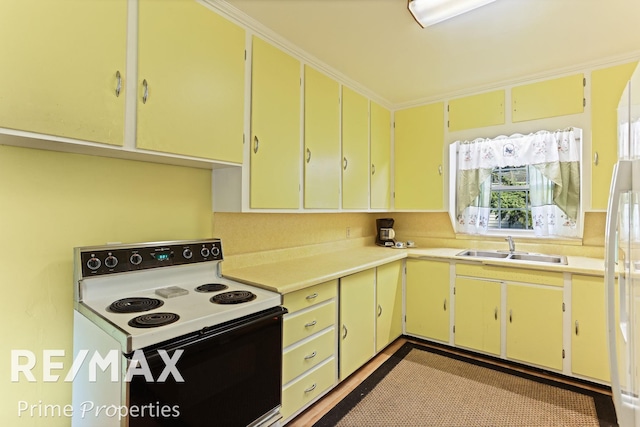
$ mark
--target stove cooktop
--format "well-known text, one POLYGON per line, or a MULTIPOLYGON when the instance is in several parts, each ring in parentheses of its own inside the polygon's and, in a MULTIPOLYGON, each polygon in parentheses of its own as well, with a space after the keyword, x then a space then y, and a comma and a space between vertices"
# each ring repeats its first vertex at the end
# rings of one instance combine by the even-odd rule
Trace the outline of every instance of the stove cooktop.
MULTIPOLYGON (((220 275, 221 252, 209 259, 200 258, 193 262, 185 262, 180 258, 174 265, 158 264, 166 261, 151 260, 158 267, 140 268, 140 263, 127 270, 127 258, 137 261, 133 254, 155 253, 151 250, 119 248, 117 253, 110 247, 104 249, 91 248, 76 255, 76 259, 82 259, 84 277, 77 281, 76 309, 87 317, 120 342, 126 353, 207 328, 281 305, 281 297, 278 293, 227 279, 220 275), (114 253, 119 254, 118 270, 113 270, 111 275, 102 268, 106 262, 100 262, 101 273, 97 274, 87 267, 90 263, 99 264, 95 260, 106 259, 114 253)), ((200 246, 200 242, 192 248, 185 248, 185 242, 175 246, 163 244, 161 255, 172 254, 174 261, 182 255, 195 252, 200 246)), ((213 243, 213 249, 222 247, 213 243)), ((211 247, 210 242, 204 247, 211 247)))

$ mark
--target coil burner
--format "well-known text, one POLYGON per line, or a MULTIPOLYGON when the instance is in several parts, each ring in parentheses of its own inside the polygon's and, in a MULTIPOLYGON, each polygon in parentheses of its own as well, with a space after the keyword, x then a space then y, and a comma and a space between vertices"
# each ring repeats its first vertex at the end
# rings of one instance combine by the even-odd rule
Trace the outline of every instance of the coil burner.
POLYGON ((117 313, 132 313, 148 311, 161 307, 164 303, 163 301, 154 298, 138 297, 133 298, 124 298, 113 302, 108 308, 109 311, 117 313))
POLYGON ((235 291, 225 292, 215 295, 209 300, 214 303, 221 304, 239 304, 251 301, 255 299, 256 295, 251 292, 242 290, 237 290, 235 291))
POLYGON ((165 312, 166 313, 152 313, 146 314, 133 318, 128 323, 129 326, 137 328, 151 328, 163 326, 176 322, 180 318, 178 314, 165 312))

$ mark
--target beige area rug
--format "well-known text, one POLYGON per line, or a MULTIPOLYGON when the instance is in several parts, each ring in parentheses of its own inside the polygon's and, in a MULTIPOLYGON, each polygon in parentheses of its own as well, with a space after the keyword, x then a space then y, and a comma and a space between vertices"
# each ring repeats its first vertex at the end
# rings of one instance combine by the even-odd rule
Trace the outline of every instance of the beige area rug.
POLYGON ((412 343, 405 343, 394 355, 318 422, 314 426, 374 427, 411 426, 447 426, 456 427, 479 426, 503 427, 600 426, 617 426, 612 400, 608 395, 531 376, 507 369, 490 365, 460 356, 412 343))

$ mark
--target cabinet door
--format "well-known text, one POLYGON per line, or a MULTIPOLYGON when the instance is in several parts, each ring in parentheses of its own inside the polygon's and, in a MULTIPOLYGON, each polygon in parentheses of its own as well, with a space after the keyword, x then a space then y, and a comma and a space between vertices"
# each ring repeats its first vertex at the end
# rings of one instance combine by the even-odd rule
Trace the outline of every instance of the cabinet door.
POLYGON ((514 87, 511 92, 512 104, 512 122, 518 122, 574 114, 582 113, 584 109, 584 77, 582 73, 570 76, 548 80, 514 87))
POLYGON ((402 334, 402 261, 397 261, 377 267, 376 272, 376 300, 377 304, 376 339, 376 352, 380 351, 402 334))
POLYGON ((605 290, 603 277, 573 275, 571 292, 572 326, 572 351, 571 365, 573 373, 586 376, 604 381, 609 381, 610 377, 606 321, 605 290))
POLYGON ((560 370, 562 369, 562 358, 563 326, 562 317, 563 290, 529 285, 507 284, 507 309, 506 354, 508 358, 560 370))
POLYGON ((374 331, 375 319, 374 315, 375 279, 375 269, 370 269, 340 279, 340 378, 344 379, 369 360, 374 355, 375 340, 374 331))
POLYGON ((367 209, 369 205, 369 133, 369 101, 361 95, 343 86, 342 111, 342 151, 343 157, 342 188, 343 192, 342 203, 343 209, 367 209))
POLYGON ((305 66, 305 89, 304 129, 305 159, 304 170, 305 174, 304 185, 304 208, 338 209, 340 198, 340 167, 341 163, 340 126, 340 98, 339 85, 336 81, 308 66, 305 66))
POLYGON ((125 98, 124 87, 126 58, 127 0, 98 1, 72 0, 61 2, 46 0, 1 0, 0 6, 0 55, 3 63, 0 67, 0 127, 29 131, 45 134, 122 146, 124 137, 124 116, 125 98), (116 95, 117 86, 122 87, 116 95))
POLYGON ((411 335, 419 336, 445 342, 449 342, 450 320, 449 308, 450 304, 450 280, 449 263, 434 261, 407 259, 406 264, 406 332, 411 335))
POLYGON ((404 210, 443 210, 443 172, 444 126, 444 106, 442 102, 396 111, 394 116, 395 124, 395 172, 394 195, 395 209, 404 210))
POLYGON ((501 286, 500 282, 485 281, 465 278, 456 278, 455 293, 455 345, 499 355, 501 340, 500 326, 501 286))
POLYGON ((254 37, 252 59, 252 89, 250 191, 250 208, 299 208, 300 171, 300 62, 294 58, 257 37, 254 37))
POLYGON ((592 209, 607 209, 612 171, 618 158, 617 127, 617 106, 623 91, 636 66, 637 62, 593 71, 591 78, 591 106, 592 146, 591 203, 592 209))
POLYGON ((241 163, 243 154, 244 68, 245 37, 244 30, 193 0, 173 1, 139 0, 138 56, 138 100, 137 147, 147 149, 225 161, 241 163))
POLYGON ((370 143, 371 165, 370 202, 371 209, 382 209, 387 210, 390 206, 390 184, 391 162, 391 115, 390 111, 371 101, 370 122, 370 143))

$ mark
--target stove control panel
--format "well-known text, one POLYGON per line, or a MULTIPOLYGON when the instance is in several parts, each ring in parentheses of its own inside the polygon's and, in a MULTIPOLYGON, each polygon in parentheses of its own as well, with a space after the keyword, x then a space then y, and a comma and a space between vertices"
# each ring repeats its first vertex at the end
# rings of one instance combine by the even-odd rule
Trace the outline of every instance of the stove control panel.
POLYGON ((164 267, 205 262, 215 262, 223 260, 221 241, 217 239, 193 241, 156 243, 133 245, 120 245, 89 248, 79 248, 79 253, 82 270, 82 277, 110 274, 164 267))

